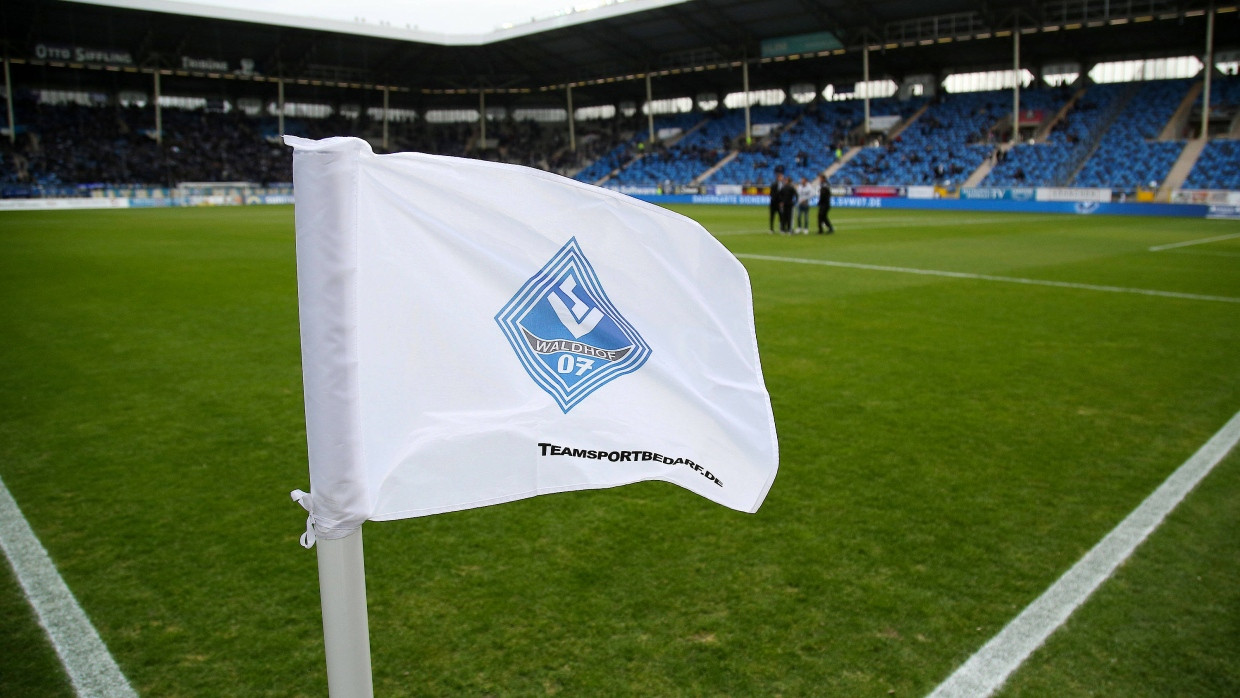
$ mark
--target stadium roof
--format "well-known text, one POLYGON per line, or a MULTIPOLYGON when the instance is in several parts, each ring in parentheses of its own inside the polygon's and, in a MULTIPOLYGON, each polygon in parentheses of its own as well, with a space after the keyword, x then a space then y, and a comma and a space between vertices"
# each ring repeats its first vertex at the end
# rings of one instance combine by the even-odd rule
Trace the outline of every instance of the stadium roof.
MULTIPOLYGON (((804 83, 850 85, 861 77, 862 47, 869 47, 872 78, 1011 68, 1014 29, 1021 31, 1022 64, 1031 68, 1066 62, 1088 66, 1100 60, 1203 53, 1207 0, 1053 0, 1001 3, 967 0, 694 0, 676 3, 637 0, 637 11, 586 13, 570 22, 548 21, 462 43, 368 35, 346 32, 344 26, 290 27, 230 17, 209 18, 71 2, 8 0, 0 10, 7 55, 22 69, 15 79, 45 85, 82 84, 66 67, 108 71, 107 85, 148 87, 153 70, 162 71, 166 90, 237 95, 273 93, 271 83, 281 78, 294 92, 344 99, 339 90, 370 90, 389 85, 393 106, 477 106, 479 91, 486 91, 488 104, 563 106, 565 88, 572 84, 575 107, 645 100, 645 77, 652 76, 654 98, 740 91, 742 63, 748 63, 751 90, 804 83)), ((1219 4, 1214 43, 1220 49, 1240 48, 1240 15, 1234 4, 1219 4)))
MULTIPOLYGON (((476 46, 500 42, 505 40, 685 2, 689 0, 613 0, 582 9, 569 8, 554 15, 520 24, 510 24, 479 32, 463 32, 451 33, 435 30, 419 29, 417 25, 394 26, 390 21, 357 19, 350 21, 314 14, 312 9, 298 15, 286 10, 259 10, 241 6, 236 7, 217 0, 190 2, 179 0, 75 0, 79 2, 165 13, 325 31, 329 32, 442 45, 476 46)), ((455 6, 456 14, 483 12, 487 6, 504 4, 502 0, 475 2, 463 0, 455 6)), ((413 3, 386 3, 416 16, 420 13, 418 5, 413 3)), ((343 14, 365 12, 346 3, 336 3, 343 14)), ((299 0, 286 0, 267 4, 274 7, 297 7, 299 0)), ((472 25, 485 26, 492 23, 489 18, 475 17, 472 25)))

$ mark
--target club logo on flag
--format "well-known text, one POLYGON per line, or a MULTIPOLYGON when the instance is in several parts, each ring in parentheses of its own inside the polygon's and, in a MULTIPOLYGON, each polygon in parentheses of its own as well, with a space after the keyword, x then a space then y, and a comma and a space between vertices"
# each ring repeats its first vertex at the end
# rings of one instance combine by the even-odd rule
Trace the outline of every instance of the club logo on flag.
POLYGON ((551 396, 565 413, 608 382, 639 369, 649 357, 651 350, 639 333, 620 313, 607 296, 592 266, 583 253, 576 239, 572 237, 536 274, 526 281, 495 318, 530 377, 551 396))

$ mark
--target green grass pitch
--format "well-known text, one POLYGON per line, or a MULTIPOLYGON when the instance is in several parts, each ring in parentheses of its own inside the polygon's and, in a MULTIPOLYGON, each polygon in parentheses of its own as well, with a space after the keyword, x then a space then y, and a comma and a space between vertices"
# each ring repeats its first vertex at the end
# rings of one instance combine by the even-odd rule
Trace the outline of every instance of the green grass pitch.
MULTIPOLYGON (((766 235, 766 208, 681 207, 741 257, 752 278, 762 360, 779 430, 782 467, 763 509, 751 516, 732 512, 665 483, 547 496, 494 507, 365 527, 371 638, 377 696, 924 696, 1061 575, 1240 409, 1240 303, 755 259, 759 255, 1240 298, 1240 238, 1150 252, 1149 247, 1240 233, 1236 222, 1172 219, 835 210, 836 236, 766 235)), ((322 696, 326 691, 315 555, 296 544, 305 516, 286 493, 308 484, 300 378, 292 208, 0 213, 0 474, 130 681, 143 696, 322 696)), ((1011 678, 1003 696, 1240 695, 1240 456, 1232 453, 1073 618, 1011 678)), ((69 685, 6 564, 0 566, 0 696, 69 696, 69 685)))

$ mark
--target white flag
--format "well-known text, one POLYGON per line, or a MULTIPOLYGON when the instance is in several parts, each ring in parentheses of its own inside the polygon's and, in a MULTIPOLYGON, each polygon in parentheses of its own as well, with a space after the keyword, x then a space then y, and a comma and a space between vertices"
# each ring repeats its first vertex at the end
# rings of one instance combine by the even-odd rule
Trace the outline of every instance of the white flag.
POLYGON ((669 481, 736 510, 756 512, 773 482, 778 460, 775 424, 760 368, 748 276, 740 263, 695 221, 626 196, 533 169, 481 161, 412 153, 377 155, 359 138, 337 138, 315 141, 285 136, 294 153, 298 284, 311 492, 293 494, 311 512, 308 537, 342 538, 368 520, 394 520, 489 505, 543 494, 657 480, 669 481))

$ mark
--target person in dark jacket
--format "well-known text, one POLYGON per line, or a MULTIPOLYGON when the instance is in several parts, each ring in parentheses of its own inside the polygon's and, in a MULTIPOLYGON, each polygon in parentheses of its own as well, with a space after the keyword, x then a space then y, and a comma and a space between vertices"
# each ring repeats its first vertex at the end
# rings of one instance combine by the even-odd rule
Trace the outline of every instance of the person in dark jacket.
POLYGON ((829 180, 825 175, 819 178, 820 185, 819 192, 818 215, 818 234, 823 234, 823 226, 826 225, 828 234, 834 233, 834 228, 829 219, 831 192, 829 180))
POLYGON ((788 234, 792 234, 792 225, 793 213, 798 197, 796 187, 785 177, 781 175, 781 183, 779 199, 779 212, 781 228, 781 232, 788 234))
POLYGON ((776 176, 775 180, 770 187, 769 218, 768 224, 770 232, 774 233, 774 223, 776 218, 779 214, 779 195, 782 184, 783 175, 781 174, 776 176))

